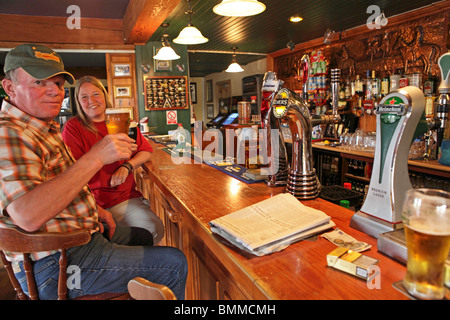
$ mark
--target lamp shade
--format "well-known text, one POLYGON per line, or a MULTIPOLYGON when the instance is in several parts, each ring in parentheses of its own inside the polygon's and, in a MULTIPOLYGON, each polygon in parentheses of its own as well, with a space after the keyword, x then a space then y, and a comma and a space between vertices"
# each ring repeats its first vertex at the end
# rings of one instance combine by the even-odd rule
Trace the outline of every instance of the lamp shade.
POLYGON ((240 17, 256 15, 262 12, 266 9, 266 6, 262 3, 256 0, 222 0, 221 3, 213 7, 213 10, 216 14, 224 16, 240 17))
POLYGON ((235 73, 239 72, 243 72, 244 71, 240 65, 236 62, 232 62, 229 66, 225 72, 235 73))
POLYGON ((188 25, 181 31, 177 38, 173 39, 173 42, 179 44, 198 44, 205 43, 209 41, 209 39, 205 38, 197 28, 193 26, 189 25, 188 25))
POLYGON ((153 58, 156 60, 176 60, 180 58, 180 56, 176 54, 174 50, 169 46, 163 46, 153 58))

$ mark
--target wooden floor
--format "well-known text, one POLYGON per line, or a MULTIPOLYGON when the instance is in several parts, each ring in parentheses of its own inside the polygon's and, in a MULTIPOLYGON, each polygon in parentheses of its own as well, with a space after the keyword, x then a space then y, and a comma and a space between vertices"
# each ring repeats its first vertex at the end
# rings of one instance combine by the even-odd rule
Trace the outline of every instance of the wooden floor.
POLYGON ((14 290, 11 284, 5 269, 2 263, 0 261, 0 300, 16 300, 16 295, 14 290))

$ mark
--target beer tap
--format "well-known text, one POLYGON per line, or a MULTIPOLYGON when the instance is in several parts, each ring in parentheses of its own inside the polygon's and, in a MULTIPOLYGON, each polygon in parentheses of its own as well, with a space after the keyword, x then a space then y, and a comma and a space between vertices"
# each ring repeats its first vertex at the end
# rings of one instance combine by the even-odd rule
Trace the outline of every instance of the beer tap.
POLYGON ((438 63, 440 68, 441 74, 441 82, 438 89, 440 95, 438 99, 436 110, 436 115, 440 122, 440 126, 437 130, 437 149, 438 151, 443 141, 444 136, 444 132, 447 125, 448 119, 448 115, 450 104, 450 53, 446 53, 440 57, 438 63))
POLYGON ((307 104, 308 102, 308 97, 309 81, 310 61, 309 55, 305 54, 304 54, 301 59, 301 63, 303 71, 303 82, 302 93, 302 97, 307 104))
MULTIPOLYGON (((292 194, 299 199, 313 199, 319 196, 321 186, 313 166, 312 145, 312 127, 319 124, 334 124, 340 122, 340 117, 337 110, 338 104, 337 90, 335 90, 336 99, 336 103, 333 103, 333 113, 330 115, 315 115, 311 117, 305 98, 301 97, 294 92, 286 88, 283 88, 277 91, 272 101, 269 112, 271 117, 273 116, 280 121, 269 121, 268 133, 273 124, 279 128, 281 121, 287 123, 292 136, 292 157, 288 169, 288 173, 286 185, 286 191, 292 194)), ((332 69, 332 82, 339 84, 340 69, 332 69)), ((283 159, 285 150, 286 149, 280 148, 280 158, 283 159)), ((304 83, 308 83, 308 72, 304 73, 304 83)), ((307 89, 304 84, 303 96, 307 98, 307 89)), ((307 63, 309 59, 303 58, 301 59, 307 63)), ((269 180, 274 177, 269 175, 269 180)))
POLYGON ((433 137, 433 131, 437 131, 441 126, 441 120, 438 118, 432 117, 426 119, 428 130, 424 135, 425 141, 425 148, 424 159, 428 159, 431 160, 435 159, 436 154, 431 142, 433 137))
POLYGON ((277 91, 280 90, 284 82, 278 79, 276 73, 268 70, 263 77, 262 90, 261 121, 262 128, 265 129, 265 142, 266 154, 271 167, 263 169, 268 176, 265 182, 269 187, 286 186, 289 165, 285 142, 281 129, 281 120, 275 117, 271 109, 271 105, 274 97, 277 91), (271 129, 277 129, 272 131, 271 129))

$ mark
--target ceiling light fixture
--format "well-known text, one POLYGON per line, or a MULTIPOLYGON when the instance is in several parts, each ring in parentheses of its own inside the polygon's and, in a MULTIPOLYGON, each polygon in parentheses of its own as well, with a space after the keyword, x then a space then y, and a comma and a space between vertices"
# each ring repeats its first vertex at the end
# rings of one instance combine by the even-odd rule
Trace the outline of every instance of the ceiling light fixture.
POLYGON ((265 5, 257 0, 222 0, 221 3, 213 7, 214 13, 224 16, 240 17, 256 15, 262 13, 266 9, 265 5))
POLYGON ((304 19, 300 16, 296 15, 292 16, 291 16, 289 20, 291 21, 289 22, 294 22, 294 23, 302 21, 304 19))
POLYGON ((226 72, 233 73, 242 72, 244 71, 241 66, 237 63, 236 59, 236 55, 235 52, 237 48, 238 47, 233 47, 233 53, 232 62, 229 66, 225 71, 226 72))
MULTIPOLYGON (((163 34, 162 39, 162 47, 158 52, 153 58, 156 60, 165 60, 163 61, 170 60, 176 60, 180 58, 180 56, 176 54, 174 50, 170 47, 170 45, 168 41, 168 34, 163 34)), ((164 23, 161 25, 163 28, 167 28, 170 24, 164 23)))
POLYGON ((198 29, 192 25, 191 20, 191 15, 193 12, 191 8, 190 0, 187 0, 189 4, 189 10, 185 12, 188 16, 188 24, 180 33, 177 38, 174 39, 173 42, 179 44, 187 44, 185 45, 194 44, 198 44, 205 43, 209 41, 209 39, 204 37, 198 29))

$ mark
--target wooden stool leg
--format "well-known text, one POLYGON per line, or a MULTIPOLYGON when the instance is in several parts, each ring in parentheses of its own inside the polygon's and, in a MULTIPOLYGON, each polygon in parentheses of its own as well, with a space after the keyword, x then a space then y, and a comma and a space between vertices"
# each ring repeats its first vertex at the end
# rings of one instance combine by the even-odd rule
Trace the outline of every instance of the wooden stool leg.
POLYGON ((60 267, 59 271, 58 288, 58 300, 67 300, 67 259, 66 250, 62 248, 59 261, 59 265, 60 267))
POLYGON ((3 251, 0 251, 0 257, 3 264, 7 272, 9 278, 16 293, 19 300, 27 300, 29 299, 22 289, 12 269, 11 263, 7 260, 5 255, 4 255, 3 251))
POLYGON ((28 253, 24 253, 23 255, 24 259, 23 263, 24 267, 30 296, 31 300, 38 300, 38 292, 36 284, 34 277, 33 267, 31 259, 29 254, 28 253))

